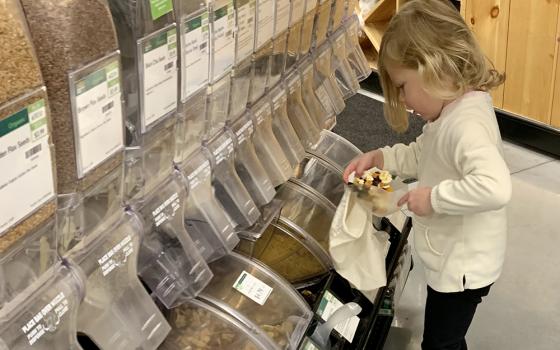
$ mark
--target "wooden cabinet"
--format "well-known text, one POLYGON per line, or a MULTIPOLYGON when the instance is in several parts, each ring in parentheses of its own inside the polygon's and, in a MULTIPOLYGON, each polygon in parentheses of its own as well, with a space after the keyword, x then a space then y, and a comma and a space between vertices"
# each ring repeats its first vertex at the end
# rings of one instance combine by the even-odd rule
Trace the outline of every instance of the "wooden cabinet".
POLYGON ((558 68, 558 45, 560 0, 462 0, 462 13, 467 23, 475 35, 487 57, 494 63, 497 70, 506 73, 506 83, 493 94, 495 106, 518 115, 546 124, 553 125, 552 120, 557 120, 560 113, 560 72, 558 68))
MULTIPOLYGON (((463 1, 461 9, 462 14, 467 24, 475 35, 482 49, 488 58, 499 72, 506 72, 506 49, 508 33, 509 16, 510 0, 476 0, 474 1, 463 1)), ((503 84, 492 93, 494 105, 499 108, 503 108, 504 92, 503 84)))

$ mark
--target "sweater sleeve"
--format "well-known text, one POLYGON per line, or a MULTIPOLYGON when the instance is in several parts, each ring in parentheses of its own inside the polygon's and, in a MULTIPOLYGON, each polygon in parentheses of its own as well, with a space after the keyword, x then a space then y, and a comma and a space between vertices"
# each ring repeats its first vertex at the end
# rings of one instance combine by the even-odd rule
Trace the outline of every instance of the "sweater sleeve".
POLYGON ((480 121, 470 120, 455 126, 454 131, 450 133, 449 146, 444 152, 450 157, 454 165, 462 175, 462 179, 454 180, 445 180, 433 188, 431 194, 431 204, 436 213, 452 215, 460 215, 500 209, 508 203, 511 197, 511 180, 509 170, 495 142, 491 136, 490 130, 480 121))
POLYGON ((422 148, 424 135, 422 133, 416 140, 408 145, 401 144, 397 144, 391 147, 388 146, 381 149, 384 159, 384 170, 394 173, 398 176, 404 178, 418 178, 418 166, 422 148))

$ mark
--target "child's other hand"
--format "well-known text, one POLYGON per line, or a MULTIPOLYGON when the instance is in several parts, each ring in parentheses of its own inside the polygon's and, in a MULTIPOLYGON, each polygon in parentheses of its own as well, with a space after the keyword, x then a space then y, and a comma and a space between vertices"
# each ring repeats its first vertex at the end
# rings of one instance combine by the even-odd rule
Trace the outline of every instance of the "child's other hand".
POLYGON ((398 206, 404 205, 406 202, 408 205, 408 210, 419 216, 427 216, 433 214, 433 208, 431 204, 431 195, 432 187, 420 187, 410 191, 399 200, 398 206))
POLYGON ((348 177, 354 170, 357 176, 361 176, 365 170, 367 170, 373 167, 376 167, 383 170, 384 161, 383 154, 380 150, 374 150, 363 154, 353 159, 346 168, 343 174, 343 178, 346 183, 348 182, 348 177))

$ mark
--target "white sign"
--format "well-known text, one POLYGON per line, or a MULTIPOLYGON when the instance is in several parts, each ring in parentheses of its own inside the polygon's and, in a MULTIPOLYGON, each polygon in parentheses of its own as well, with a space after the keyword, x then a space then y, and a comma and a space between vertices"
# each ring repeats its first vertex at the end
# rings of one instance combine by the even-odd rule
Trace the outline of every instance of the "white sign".
POLYGON ((274 289, 272 288, 257 278, 245 271, 243 271, 234 284, 233 288, 260 305, 264 305, 274 289))
POLYGON ((212 47, 213 63, 213 77, 212 82, 214 82, 226 73, 232 68, 234 62, 235 46, 233 30, 235 25, 235 16, 233 8, 233 3, 229 2, 228 4, 218 9, 214 10, 213 29, 213 43, 212 47))
POLYGON ((274 0, 258 0, 257 7, 258 14, 257 15, 257 38, 256 49, 261 48, 267 41, 271 40, 274 34, 274 0))
MULTIPOLYGON (((328 291, 326 291, 320 303, 317 313, 326 322, 330 316, 343 305, 333 294, 328 291)), ((335 330, 351 343, 352 343, 356 331, 360 321, 359 317, 353 315, 352 317, 341 323, 335 326, 335 330)))
POLYGON ((288 29, 290 21, 290 0, 276 0, 276 22, 275 31, 276 35, 280 34, 288 29))
POLYGON ((0 173, 0 198, 5 199, 0 202, 0 233, 4 232, 49 201, 55 196, 53 172, 53 162, 50 149, 46 107, 43 98, 16 113, 0 121, 0 173))
POLYGON ((118 151, 124 147, 123 132, 124 122, 121 99, 120 73, 118 55, 107 61, 98 69, 84 77, 74 82, 74 90, 75 96, 72 102, 75 109, 74 117, 77 127, 76 142, 78 176, 81 177, 118 151))
POLYGON ((176 65, 177 61, 177 37, 176 28, 174 27, 140 40, 143 54, 143 73, 141 86, 143 99, 142 108, 142 132, 145 133, 148 127, 171 113, 177 109, 177 69, 176 65))
POLYGON ((237 9, 237 19, 238 23, 237 40, 237 55, 236 59, 238 63, 251 56, 253 52, 255 43, 255 19, 256 15, 255 0, 251 0, 247 3, 246 3, 237 9))
POLYGON ((183 21, 181 26, 182 54, 181 65, 182 69, 181 86, 181 99, 184 103, 190 96, 208 83, 209 75, 209 35, 208 12, 204 12, 203 14, 183 21))

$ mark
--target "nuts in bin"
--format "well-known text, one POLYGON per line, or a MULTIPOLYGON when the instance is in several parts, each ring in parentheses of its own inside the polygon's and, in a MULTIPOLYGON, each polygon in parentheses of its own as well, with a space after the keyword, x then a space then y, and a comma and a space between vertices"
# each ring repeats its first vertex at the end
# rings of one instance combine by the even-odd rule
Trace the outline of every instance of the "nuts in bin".
POLYGON ((377 193, 376 188, 384 190, 388 192, 393 192, 394 190, 391 184, 393 178, 391 174, 387 171, 380 170, 376 168, 373 168, 366 171, 359 177, 355 176, 355 173, 350 174, 348 181, 352 188, 357 191, 363 193, 367 193, 371 196, 373 196, 377 193))

